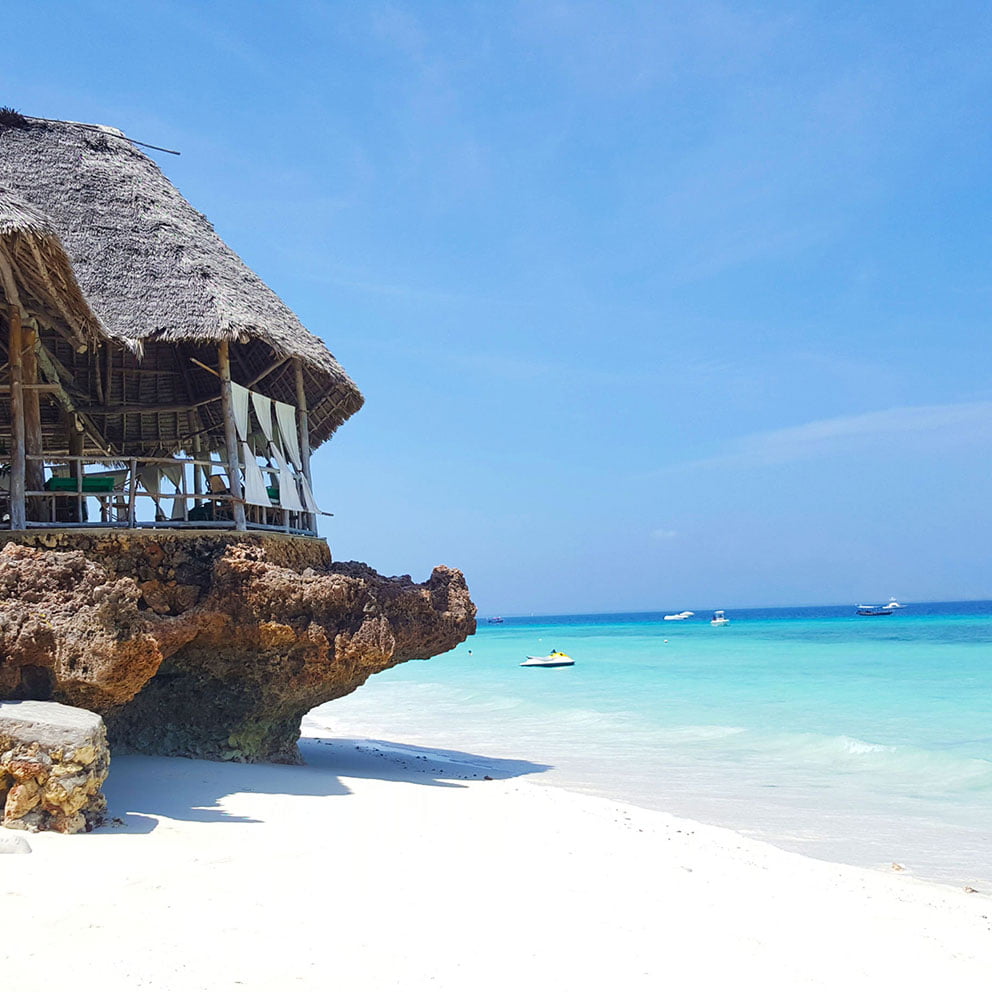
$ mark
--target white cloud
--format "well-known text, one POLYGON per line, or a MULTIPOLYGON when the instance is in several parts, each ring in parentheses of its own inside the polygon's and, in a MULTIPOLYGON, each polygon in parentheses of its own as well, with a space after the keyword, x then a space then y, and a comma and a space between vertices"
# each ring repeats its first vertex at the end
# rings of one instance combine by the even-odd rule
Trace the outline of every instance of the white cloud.
POLYGON ((651 532, 651 536, 653 539, 661 541, 674 539, 678 536, 678 532, 674 530, 660 528, 651 532))
POLYGON ((895 408, 855 415, 818 420, 797 426, 743 436, 729 441, 723 453, 684 465, 680 468, 711 466, 779 464, 842 451, 862 451, 882 445, 904 447, 926 439, 957 443, 992 442, 992 401, 979 402, 895 408))

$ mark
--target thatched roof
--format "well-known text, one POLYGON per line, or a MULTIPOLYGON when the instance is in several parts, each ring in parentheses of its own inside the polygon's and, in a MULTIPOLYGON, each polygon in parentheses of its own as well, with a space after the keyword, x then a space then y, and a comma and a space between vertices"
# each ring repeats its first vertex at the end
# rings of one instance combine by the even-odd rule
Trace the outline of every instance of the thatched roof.
MULTIPOLYGON (((0 119, 0 237, 31 240, 46 245, 53 259, 62 245, 70 266, 49 265, 49 271, 59 273, 65 289, 62 315, 77 340, 100 332, 143 351, 142 372, 157 369, 175 381, 155 386, 158 398, 210 395, 217 383, 188 361, 198 354, 207 364, 218 342, 231 341, 233 378, 278 399, 295 404, 295 380, 290 364, 278 365, 283 358, 302 359, 309 406, 312 446, 322 442, 364 403, 357 388, 321 340, 305 328, 285 303, 222 241, 206 218, 188 203, 151 160, 117 129, 28 118, 21 122, 0 119), (181 390, 176 362, 184 364, 181 390)), ((175 423, 164 432, 181 435, 197 425, 175 423)), ((21 247, 24 260, 35 257, 29 243, 21 247)))
POLYGON ((48 217, 0 185, 0 236, 4 249, 0 254, 0 285, 5 297, 15 296, 17 303, 25 302, 31 309, 44 313, 64 324, 67 337, 77 348, 92 344, 98 337, 111 337, 92 310, 77 282, 72 264, 58 235, 48 217))

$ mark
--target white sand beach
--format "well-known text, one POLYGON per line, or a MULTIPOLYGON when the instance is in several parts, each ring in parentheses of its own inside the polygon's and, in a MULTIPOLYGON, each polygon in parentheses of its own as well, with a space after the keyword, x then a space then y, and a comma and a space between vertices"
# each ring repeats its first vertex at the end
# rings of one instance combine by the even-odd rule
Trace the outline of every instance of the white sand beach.
POLYGON ((992 971, 992 897, 914 880, 903 873, 865 870, 802 858, 721 829, 527 782, 528 763, 378 746, 375 742, 311 737, 301 742, 307 766, 244 765, 133 756, 115 757, 106 790, 114 822, 88 836, 25 835, 34 852, 0 857, 0 903, 5 921, 4 985, 13 989, 320 989, 549 990, 761 987, 766 990, 928 988, 987 989, 992 971))

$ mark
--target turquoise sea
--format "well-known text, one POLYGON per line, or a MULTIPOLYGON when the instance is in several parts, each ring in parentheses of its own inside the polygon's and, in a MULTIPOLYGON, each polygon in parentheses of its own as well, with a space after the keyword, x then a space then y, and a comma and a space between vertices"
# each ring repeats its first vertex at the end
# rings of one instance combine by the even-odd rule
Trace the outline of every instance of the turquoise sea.
POLYGON ((319 708, 314 715, 338 734, 458 751, 491 758, 524 758, 548 767, 534 776, 546 782, 726 826, 807 855, 866 866, 888 867, 895 861, 917 877, 992 889, 992 602, 912 604, 888 617, 858 618, 851 607, 728 610, 729 626, 714 629, 702 608, 689 621, 667 622, 658 614, 507 618, 498 626, 481 619, 477 636, 441 658, 407 663, 375 677, 354 695, 319 708), (577 664, 565 669, 520 668, 526 654, 545 655, 553 649, 568 652, 577 664))

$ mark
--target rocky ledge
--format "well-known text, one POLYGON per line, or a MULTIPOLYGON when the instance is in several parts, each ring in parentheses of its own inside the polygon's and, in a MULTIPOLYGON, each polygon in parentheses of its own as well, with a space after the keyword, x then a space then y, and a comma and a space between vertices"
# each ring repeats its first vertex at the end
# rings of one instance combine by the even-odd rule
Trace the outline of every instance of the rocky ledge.
POLYGON ((332 563, 324 541, 203 531, 196 534, 60 532, 9 541, 0 552, 0 699, 50 700, 88 709, 103 715, 112 747, 151 753, 236 760, 296 762, 300 720, 310 708, 354 691, 373 674, 410 659, 427 658, 448 651, 475 631, 475 609, 460 571, 439 565, 426 583, 414 583, 409 576, 386 578, 360 562, 332 563))

